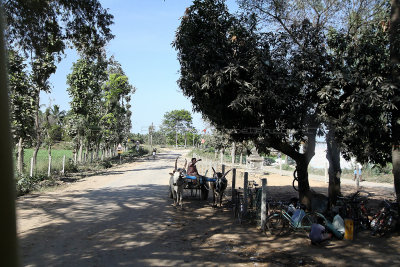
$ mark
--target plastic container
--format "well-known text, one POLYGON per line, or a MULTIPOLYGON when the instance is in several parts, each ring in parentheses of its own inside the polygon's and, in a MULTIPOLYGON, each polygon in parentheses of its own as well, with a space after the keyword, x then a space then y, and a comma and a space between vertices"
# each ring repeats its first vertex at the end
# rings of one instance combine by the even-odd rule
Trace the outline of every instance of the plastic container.
POLYGON ((346 219, 344 220, 345 224, 345 230, 344 239, 347 240, 353 240, 354 226, 354 221, 351 219, 346 219))

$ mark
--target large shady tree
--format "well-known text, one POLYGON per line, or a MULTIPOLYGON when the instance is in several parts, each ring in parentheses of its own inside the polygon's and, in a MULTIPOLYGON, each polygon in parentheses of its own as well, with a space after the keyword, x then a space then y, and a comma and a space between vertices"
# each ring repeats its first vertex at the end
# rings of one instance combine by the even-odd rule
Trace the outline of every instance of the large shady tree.
POLYGON ((232 17, 223 1, 206 1, 194 1, 192 6, 187 9, 176 34, 174 45, 178 52, 178 57, 181 64, 181 75, 179 84, 184 94, 190 98, 196 110, 200 112, 218 127, 230 130, 233 138, 237 140, 253 140, 260 151, 266 152, 267 148, 272 147, 288 155, 296 161, 299 184, 299 196, 302 202, 311 205, 312 193, 309 185, 307 168, 315 150, 315 140, 321 124, 319 120, 319 101, 318 92, 329 82, 330 58, 326 51, 322 31, 307 19, 287 25, 289 31, 279 31, 275 33, 260 31, 256 17, 251 15, 240 18, 232 17))
POLYGON ((359 162, 372 162, 385 165, 390 160, 393 164, 394 183, 398 202, 400 199, 400 158, 399 154, 400 132, 399 94, 400 82, 399 68, 400 56, 399 48, 400 28, 400 1, 377 1, 373 15, 370 21, 364 20, 354 33, 341 30, 332 30, 329 35, 329 45, 336 58, 336 70, 332 76, 332 82, 320 92, 320 96, 325 102, 322 106, 323 116, 328 117, 336 129, 336 138, 341 144, 345 157, 355 156, 359 162))

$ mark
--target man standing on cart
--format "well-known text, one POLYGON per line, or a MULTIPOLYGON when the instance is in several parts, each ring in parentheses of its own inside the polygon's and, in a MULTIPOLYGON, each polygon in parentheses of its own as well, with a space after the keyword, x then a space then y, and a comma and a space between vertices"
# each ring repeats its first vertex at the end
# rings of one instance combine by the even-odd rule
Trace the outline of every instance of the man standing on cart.
POLYGON ((192 157, 191 162, 188 167, 187 174, 187 175, 191 176, 195 176, 196 178, 196 182, 194 179, 193 182, 194 184, 198 184, 199 182, 199 176, 196 165, 197 162, 201 161, 201 159, 197 160, 195 159, 197 158, 193 158, 192 157))

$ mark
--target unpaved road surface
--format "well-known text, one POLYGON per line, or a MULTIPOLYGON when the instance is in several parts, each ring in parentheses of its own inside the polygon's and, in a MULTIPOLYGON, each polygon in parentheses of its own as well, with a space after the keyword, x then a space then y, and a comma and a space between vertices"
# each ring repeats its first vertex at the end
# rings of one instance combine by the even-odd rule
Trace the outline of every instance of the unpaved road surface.
MULTIPOLYGON (((255 226, 234 224, 226 198, 224 207, 215 209, 210 206, 210 200, 202 201, 186 192, 183 210, 172 207, 172 200, 167 197, 169 177, 168 173, 173 169, 175 157, 185 152, 171 151, 160 155, 154 160, 145 159, 115 168, 102 175, 88 177, 66 187, 55 189, 49 192, 24 196, 17 200, 18 231, 22 266, 271 266, 356 266, 400 266, 400 239, 398 235, 385 238, 370 237, 368 232, 357 234, 354 241, 333 240, 327 247, 312 247, 305 233, 296 233, 281 237, 264 236, 255 226)), ((291 187, 291 178, 270 173, 267 177, 271 195, 279 196, 296 194, 291 187)), ((314 181, 310 185, 317 190, 326 191, 326 183, 314 181)), ((390 195, 390 191, 371 189, 375 197, 384 197, 390 195)), ((344 187, 345 192, 353 190, 344 187)))

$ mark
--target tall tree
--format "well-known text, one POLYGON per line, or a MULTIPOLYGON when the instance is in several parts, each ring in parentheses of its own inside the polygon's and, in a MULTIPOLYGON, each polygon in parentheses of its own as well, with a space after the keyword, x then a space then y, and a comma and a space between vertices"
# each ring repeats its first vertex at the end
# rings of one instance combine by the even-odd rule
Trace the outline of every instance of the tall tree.
MULTIPOLYGON (((96 62, 88 58, 82 58, 73 64, 73 72, 67 76, 67 82, 69 86, 67 90, 72 99, 70 103, 72 112, 83 119, 83 128, 77 140, 78 143, 80 154, 79 160, 81 160, 83 146, 87 148, 86 155, 88 154, 88 151, 92 149, 93 144, 99 141, 101 132, 99 127, 102 116, 104 112, 103 103, 103 96, 102 87, 107 79, 106 69, 108 64, 100 57, 96 62)), ((82 124, 78 119, 77 123, 82 124)))
POLYGON ((186 110, 182 109, 183 110, 173 110, 164 114, 164 119, 161 127, 162 127, 163 131, 167 133, 168 134, 174 133, 175 137, 175 142, 176 148, 178 145, 178 135, 179 133, 185 136, 186 139, 186 132, 192 128, 192 116, 190 112, 186 110))
POLYGON ((232 137, 239 141, 252 139, 262 153, 271 146, 296 160, 299 179, 299 196, 304 203, 309 205, 312 197, 308 181, 307 166, 314 154, 316 136, 321 123, 318 116, 320 111, 318 93, 329 81, 330 58, 326 50, 322 31, 307 20, 286 25, 290 31, 283 31, 276 33, 259 31, 256 17, 251 15, 244 18, 244 23, 238 22, 243 20, 230 15, 223 1, 194 1, 183 17, 174 42, 181 65, 181 76, 179 84, 185 95, 190 97, 195 108, 219 127, 232 130, 232 137), (302 154, 300 148, 301 143, 305 144, 302 154))
POLYGON ((391 149, 395 139, 392 117, 398 106, 396 98, 397 93, 391 77, 393 68, 390 63, 388 24, 390 6, 387 1, 376 1, 375 5, 365 8, 364 12, 353 12, 358 16, 350 16, 348 28, 339 30, 331 29, 328 36, 328 44, 334 60, 335 70, 332 74, 331 83, 320 92, 322 116, 324 120, 328 120, 334 128, 334 139, 340 144, 342 152, 347 159, 353 156, 361 163, 372 162, 384 165, 391 160, 391 149), (353 22, 350 19, 357 17, 353 22))
POLYGON ((15 143, 18 143, 18 151, 17 168, 20 175, 23 174, 23 164, 24 148, 25 142, 33 136, 34 118, 33 114, 34 108, 34 97, 32 84, 26 69, 26 65, 24 62, 24 58, 15 51, 9 49, 8 61, 9 83, 9 92, 11 116, 11 129, 15 143))
POLYGON ((123 70, 121 65, 111 57, 109 61, 108 74, 108 79, 103 87, 105 113, 101 119, 101 121, 103 128, 105 142, 109 147, 111 144, 116 145, 122 143, 126 144, 128 139, 129 133, 131 126, 131 117, 130 104, 131 96, 136 90, 130 83, 128 78, 123 70))
POLYGON ((392 102, 395 108, 392 109, 391 117, 392 135, 392 157, 394 181, 395 189, 397 198, 397 202, 400 203, 400 0, 391 0, 391 6, 390 27, 389 31, 390 53, 390 63, 392 71, 391 82, 392 87, 394 91, 392 99, 392 102))
POLYGON ((54 0, 50 1, 22 0, 9 0, 1 2, 2 7, 4 8, 7 22, 5 35, 9 47, 14 47, 23 51, 30 57, 33 81, 35 90, 35 102, 36 106, 35 117, 36 141, 34 156, 34 162, 36 165, 36 157, 42 141, 42 137, 41 128, 39 124, 39 105, 40 101, 39 97, 41 91, 50 91, 48 80, 51 75, 56 71, 56 63, 61 60, 61 55, 67 45, 74 46, 82 54, 92 57, 98 55, 107 42, 113 37, 109 28, 112 23, 113 16, 108 13, 97 0, 54 0))

